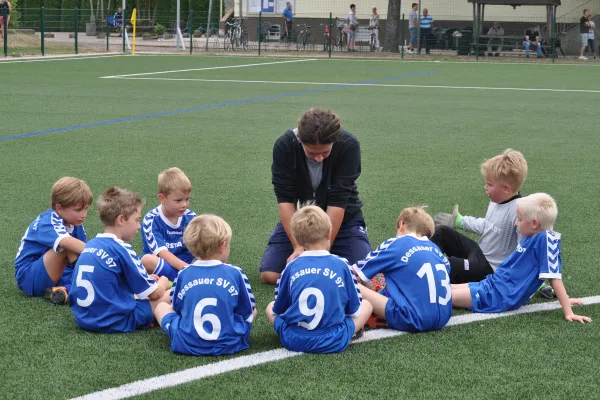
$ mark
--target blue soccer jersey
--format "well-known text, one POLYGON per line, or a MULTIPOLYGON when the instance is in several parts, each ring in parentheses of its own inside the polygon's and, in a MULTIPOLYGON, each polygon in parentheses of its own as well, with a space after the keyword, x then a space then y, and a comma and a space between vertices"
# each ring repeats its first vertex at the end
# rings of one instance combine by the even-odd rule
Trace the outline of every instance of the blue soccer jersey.
POLYGON ((48 250, 52 249, 57 252, 63 252, 59 245, 64 238, 73 237, 86 243, 86 234, 83 225, 66 227, 63 219, 54 210, 48 210, 41 214, 30 224, 22 238, 15 260, 15 265, 17 269, 38 259, 44 255, 48 250))
MULTIPOLYGON (((119 239, 113 234, 100 234, 87 243, 83 252, 79 258, 73 275, 72 290, 68 297, 68 302, 78 324, 81 328, 92 331, 105 333, 126 332, 132 331, 143 326, 135 322, 138 303, 146 298, 158 288, 157 283, 148 276, 131 245, 119 239), (134 294, 140 299, 136 301, 134 294)), ((150 319, 148 326, 152 321, 152 313, 148 303, 150 319)))
POLYGON ((544 231, 533 236, 523 238, 513 253, 499 265, 494 274, 490 274, 480 282, 469 284, 472 298, 472 308, 474 312, 494 313, 518 309, 526 303, 542 284, 544 279, 562 279, 562 265, 560 245, 561 234, 551 231, 544 231))
POLYGON ((231 354, 249 348, 248 340, 253 320, 253 314, 256 304, 249 281, 241 268, 214 260, 198 260, 179 273, 172 293, 172 305, 176 314, 168 314, 162 321, 163 330, 168 334, 171 340, 171 350, 177 353, 192 355, 217 355, 231 354))
POLYGON ((345 323, 346 317, 355 318, 360 314, 362 298, 356 279, 345 259, 332 255, 328 251, 318 250, 316 251, 305 251, 295 260, 286 266, 276 285, 275 292, 275 300, 272 312, 288 326, 294 328, 295 333, 300 333, 305 337, 313 336, 318 338, 324 335, 328 329, 335 329, 345 323))
POLYGON ((183 238, 183 234, 186 227, 196 215, 194 212, 188 209, 183 216, 178 218, 177 224, 173 224, 163 215, 162 208, 160 205, 147 213, 143 219, 142 232, 143 255, 149 254, 158 255, 162 250, 167 250, 186 263, 192 263, 194 258, 185 245, 183 238))
POLYGON ((436 245, 424 237, 419 237, 409 234, 386 240, 374 251, 369 254, 366 259, 354 265, 354 269, 363 281, 368 281, 378 273, 384 273, 386 285, 384 293, 390 298, 386 307, 386 320, 389 326, 395 329, 412 332, 420 332, 440 329, 446 325, 452 314, 451 288, 449 279, 450 265, 447 259, 436 245))

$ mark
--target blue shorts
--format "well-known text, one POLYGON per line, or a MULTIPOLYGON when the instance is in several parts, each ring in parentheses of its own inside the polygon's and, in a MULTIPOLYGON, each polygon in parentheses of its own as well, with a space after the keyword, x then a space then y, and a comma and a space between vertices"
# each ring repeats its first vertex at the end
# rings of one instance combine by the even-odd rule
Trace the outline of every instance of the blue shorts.
POLYGON ((181 315, 173 312, 166 315, 161 322, 162 329, 169 337, 171 344, 171 350, 176 353, 187 355, 200 356, 210 355, 215 356, 233 354, 249 348, 249 337, 252 324, 248 323, 246 333, 233 340, 229 340, 227 344, 223 342, 213 343, 209 342, 209 346, 202 346, 203 340, 198 338, 197 334, 194 331, 194 336, 193 340, 186 340, 185 335, 181 330, 180 326, 181 320, 181 315))
POLYGON ((399 305, 385 290, 380 293, 389 298, 385 308, 385 318, 390 328, 401 331, 414 333, 432 331, 438 330, 442 328, 446 325, 452 314, 451 305, 449 304, 446 310, 440 309, 439 314, 429 318, 425 318, 421 316, 411 307, 407 305, 399 305))
MULTIPOLYGON (((331 253, 344 258, 348 260, 351 265, 365 258, 372 250, 367 234, 364 219, 362 218, 343 223, 331 248, 331 253)), ((285 231, 281 222, 278 222, 270 237, 260 265, 260 272, 274 272, 281 273, 287 264, 287 260, 293 252, 293 248, 285 231)))
POLYGON ((348 32, 348 40, 355 40, 356 36, 356 30, 349 29, 348 32))
POLYGON ((66 286, 69 292, 72 280, 73 267, 68 264, 58 282, 54 282, 49 276, 44 264, 43 256, 27 265, 23 265, 16 269, 15 274, 15 278, 19 289, 29 296, 39 297, 43 296, 46 289, 56 286, 66 286))
POLYGON ((417 28, 411 28, 409 29, 410 33, 410 41, 409 43, 414 46, 416 44, 417 36, 417 28))
POLYGON ((159 257, 158 259, 158 263, 153 273, 160 277, 163 276, 167 277, 171 282, 175 281, 179 272, 179 271, 174 268, 163 259, 159 257))
POLYGON ((136 330, 149 328, 153 321, 154 317, 149 300, 136 299, 136 305, 129 315, 124 316, 108 326, 104 326, 100 327, 86 324, 79 323, 76 317, 76 321, 81 328, 90 331, 100 333, 123 333, 132 332, 136 330))
POLYGON ((326 329, 309 331, 303 328, 286 324, 278 314, 274 321, 274 327, 280 337, 280 341, 285 348, 291 351, 322 354, 340 352, 345 350, 349 344, 354 334, 355 328, 354 321, 349 317, 345 317, 343 323, 334 327, 326 329))

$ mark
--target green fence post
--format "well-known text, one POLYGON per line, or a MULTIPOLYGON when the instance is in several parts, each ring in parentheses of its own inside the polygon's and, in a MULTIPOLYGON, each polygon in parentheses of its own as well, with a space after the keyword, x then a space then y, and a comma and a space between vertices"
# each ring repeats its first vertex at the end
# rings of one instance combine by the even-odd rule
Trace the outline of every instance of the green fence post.
POLYGON ((262 11, 259 12, 258 27, 258 56, 262 55, 261 54, 261 49, 262 23, 262 11))
MULTIPOLYGON (((552 61, 553 65, 555 63, 556 43, 556 28, 557 30, 556 21, 556 7, 554 8, 553 19, 553 24, 552 51, 552 61)), ((595 55, 595 50, 594 53, 595 55)))
POLYGON ((190 50, 190 55, 192 55, 193 51, 193 27, 192 20, 193 10, 190 9, 189 11, 188 20, 188 29, 190 37, 190 42, 189 46, 190 50))
POLYGON ((332 36, 333 32, 332 27, 332 14, 330 11, 329 20, 329 46, 328 57, 331 58, 332 46, 333 45, 332 40, 332 36))
POLYGON ((75 26, 74 30, 75 46, 75 53, 78 54, 78 39, 79 19, 79 9, 77 8, 75 8, 75 26))
POLYGON ((402 37, 401 42, 401 57, 403 60, 404 54, 404 48, 405 38, 404 25, 404 21, 405 15, 403 12, 401 22, 402 37))
POLYGON ((45 14, 44 7, 41 7, 40 11, 40 15, 41 39, 41 54, 45 56, 44 42, 45 28, 44 24, 44 20, 45 14))
POLYGON ((106 51, 109 52, 109 46, 110 28, 110 24, 109 26, 108 18, 110 10, 111 9, 107 8, 106 29, 106 51))
POLYGON ((4 35, 4 56, 7 57, 8 53, 7 38, 8 34, 7 21, 7 7, 3 8, 3 15, 4 35))
POLYGON ((126 34, 126 26, 125 19, 126 11, 124 8, 122 11, 122 52, 125 53, 126 51, 126 40, 125 42, 126 34))
POLYGON ((477 12, 476 17, 475 25, 476 29, 475 35, 476 45, 476 61, 478 61, 479 51, 479 12, 477 12))

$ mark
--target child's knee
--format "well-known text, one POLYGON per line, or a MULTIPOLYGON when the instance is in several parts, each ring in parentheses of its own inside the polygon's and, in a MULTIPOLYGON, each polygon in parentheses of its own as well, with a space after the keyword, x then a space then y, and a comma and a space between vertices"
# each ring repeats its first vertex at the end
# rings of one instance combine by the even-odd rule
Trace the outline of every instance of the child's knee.
POLYGON ((158 263, 158 257, 150 254, 143 255, 140 261, 148 273, 150 274, 154 272, 158 263))

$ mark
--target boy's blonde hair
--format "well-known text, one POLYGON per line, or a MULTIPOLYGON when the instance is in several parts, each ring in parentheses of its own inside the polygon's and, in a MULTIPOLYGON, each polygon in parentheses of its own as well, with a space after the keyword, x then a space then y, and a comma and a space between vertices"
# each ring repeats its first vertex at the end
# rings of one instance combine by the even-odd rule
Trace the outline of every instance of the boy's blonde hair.
POLYGON ((174 167, 165 170, 160 173, 158 177, 158 193, 167 196, 171 193, 177 190, 182 191, 185 195, 191 193, 192 189, 192 185, 188 178, 181 169, 174 167))
POLYGON ((528 174, 528 167, 527 162, 521 152, 511 149, 506 149, 503 154, 498 155, 487 160, 481 165, 481 172, 484 178, 500 183, 509 185, 513 191, 519 191, 528 174))
POLYGON ((407 231, 416 233, 421 236, 425 236, 429 238, 434 234, 435 226, 433 219, 424 209, 424 207, 408 207, 401 211, 397 221, 397 230, 399 227, 401 222, 403 222, 407 231))
POLYGON ((328 239, 328 235, 332 225, 329 217, 320 207, 313 205, 305 205, 297 210, 291 218, 291 230, 293 235, 300 245, 304 246, 314 244, 328 239))
POLYGON ((545 193, 535 193, 522 198, 517 199, 516 204, 517 209, 522 213, 524 219, 530 221, 535 219, 539 222, 541 227, 545 230, 552 230, 557 217, 557 206, 555 200, 549 195, 545 193))
POLYGON ((184 232, 183 238, 186 245, 190 252, 197 258, 207 258, 216 253, 221 245, 225 242, 230 242, 232 237, 232 232, 231 228, 227 222, 219 216, 208 214, 204 214, 195 217, 188 225, 184 232))
POLYGON ((106 226, 114 226, 116 218, 121 215, 128 219, 140 208, 144 206, 144 200, 135 192, 113 186, 105 190, 97 201, 99 209, 99 216, 102 223, 106 226))
POLYGON ((88 207, 93 201, 93 195, 91 190, 85 181, 72 177, 64 177, 60 179, 53 185, 51 195, 51 208, 54 210, 59 203, 64 208, 82 205, 88 207))

